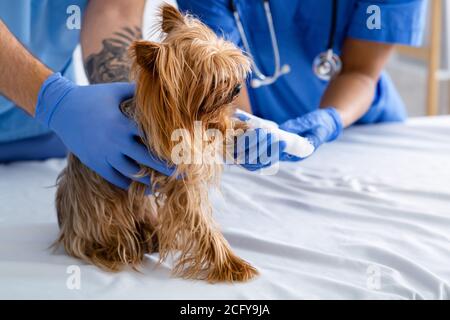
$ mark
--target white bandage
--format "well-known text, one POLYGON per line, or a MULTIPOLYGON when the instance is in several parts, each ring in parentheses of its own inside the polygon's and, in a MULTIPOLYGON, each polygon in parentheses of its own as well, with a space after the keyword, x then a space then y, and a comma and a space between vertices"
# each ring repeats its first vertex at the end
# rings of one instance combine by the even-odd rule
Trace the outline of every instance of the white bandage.
POLYGON ((296 134, 292 133, 279 129, 278 124, 272 121, 263 119, 255 116, 239 109, 237 109, 237 113, 243 114, 250 119, 246 121, 250 127, 255 128, 261 128, 265 129, 269 131, 277 136, 279 140, 284 140, 286 143, 286 147, 283 151, 287 153, 297 157, 303 158, 307 157, 313 153, 315 148, 307 139, 300 136, 296 134))

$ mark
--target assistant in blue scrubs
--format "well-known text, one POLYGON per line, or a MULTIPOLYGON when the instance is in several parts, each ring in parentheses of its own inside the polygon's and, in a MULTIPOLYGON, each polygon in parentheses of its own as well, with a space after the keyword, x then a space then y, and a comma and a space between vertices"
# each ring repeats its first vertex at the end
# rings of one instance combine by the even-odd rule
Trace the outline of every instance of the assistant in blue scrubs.
MULTIPOLYGON (((83 13, 88 0, 62 0, 54 1, 32 0, 15 0, 13 1, 0 1, 0 18, 20 42, 37 58, 53 70, 62 73, 66 78, 73 79, 72 56, 74 49, 79 42, 80 30, 76 29, 69 29, 66 24, 68 17, 67 8, 71 5, 77 5, 83 13)), ((14 160, 30 160, 30 154, 36 160, 52 157, 63 157, 66 153, 66 148, 55 134, 42 126, 38 122, 15 105, 5 97, 0 94, 0 162, 6 162, 14 160), (31 147, 34 151, 30 152, 31 147)))
MULTIPOLYGON (((333 13, 331 0, 269 0, 282 64, 290 64, 291 72, 280 77, 274 84, 257 88, 248 87, 252 111, 255 115, 281 123, 318 109, 320 101, 328 83, 315 77, 312 67, 313 61, 318 54, 326 51, 333 13)), ((420 44, 425 24, 426 0, 337 0, 337 24, 334 51, 340 55, 345 38, 349 38, 378 42, 416 46, 420 44), (380 7, 381 19, 381 29, 370 30, 367 26, 368 8, 371 4, 380 7)), ((255 63, 264 74, 272 74, 274 69, 274 56, 270 38, 270 34, 262 0, 234 0, 239 13, 255 63)), ((197 16, 216 32, 223 35, 238 45, 242 47, 242 41, 235 22, 229 0, 206 1, 202 0, 178 0, 179 8, 197 16)), ((383 71, 378 82, 374 99, 370 108, 356 123, 373 123, 389 121, 400 121, 406 118, 405 107, 389 75, 383 71)))

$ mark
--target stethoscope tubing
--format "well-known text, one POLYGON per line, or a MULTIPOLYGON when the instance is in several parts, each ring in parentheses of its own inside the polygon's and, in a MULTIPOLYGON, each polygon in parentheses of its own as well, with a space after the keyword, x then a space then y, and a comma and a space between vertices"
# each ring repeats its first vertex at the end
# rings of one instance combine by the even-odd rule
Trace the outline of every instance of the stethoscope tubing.
MULTIPOLYGON (((269 0, 263 0, 263 4, 266 18, 269 30, 274 58, 275 69, 272 75, 266 75, 259 69, 251 52, 249 42, 247 37, 236 5, 235 0, 231 0, 231 7, 238 31, 241 37, 242 43, 246 52, 251 59, 252 67, 256 78, 254 82, 256 85, 252 87, 258 87, 262 85, 269 85, 274 83, 282 75, 290 72, 290 65, 284 65, 281 68, 281 61, 278 43, 275 31, 272 14, 270 8, 269 0)), ((333 0, 332 9, 332 18, 330 29, 328 42, 325 56, 323 53, 318 56, 331 57, 339 60, 337 65, 341 65, 340 59, 333 51, 336 34, 337 22, 337 0, 333 0)), ((320 75, 316 75, 321 79, 325 79, 327 78, 320 75)), ((337 73, 341 70, 339 69, 333 73, 337 73)), ((318 69, 314 65, 314 69, 318 69)), ((329 78, 330 78, 334 75, 332 74, 329 78)), ((326 64, 329 61, 325 61, 326 64)))
POLYGON ((272 76, 264 75, 255 62, 255 60, 251 52, 249 42, 246 36, 246 34, 236 6, 233 0, 231 0, 234 18, 245 50, 248 55, 252 58, 251 63, 256 77, 263 81, 267 80, 267 78, 274 77, 279 73, 280 69, 280 55, 277 41, 273 23, 273 20, 268 0, 263 1, 266 18, 268 22, 269 30, 275 63, 275 70, 272 76))

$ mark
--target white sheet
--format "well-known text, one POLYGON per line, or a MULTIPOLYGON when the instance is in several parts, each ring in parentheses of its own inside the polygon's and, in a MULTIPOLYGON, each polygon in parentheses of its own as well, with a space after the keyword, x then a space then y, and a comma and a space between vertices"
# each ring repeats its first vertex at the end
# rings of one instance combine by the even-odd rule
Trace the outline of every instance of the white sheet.
POLYGON ((250 283, 211 285, 203 282, 171 279, 167 265, 154 270, 156 256, 148 256, 140 274, 133 271, 111 274, 66 256, 63 252, 53 253, 47 249, 56 236, 57 228, 53 202, 55 177, 65 163, 53 160, 42 163, 20 163, 0 167, 0 298, 139 298, 159 299, 186 298, 231 299, 235 298, 314 299, 346 298, 373 299, 449 299, 450 293, 450 117, 411 120, 405 125, 386 125, 352 128, 338 141, 322 147, 309 159, 300 163, 284 163, 276 176, 262 176, 236 168, 228 169, 223 179, 223 196, 215 195, 216 215, 226 237, 237 252, 260 269, 261 276, 250 283), (81 290, 70 290, 66 285, 69 265, 79 265, 81 272, 81 290))

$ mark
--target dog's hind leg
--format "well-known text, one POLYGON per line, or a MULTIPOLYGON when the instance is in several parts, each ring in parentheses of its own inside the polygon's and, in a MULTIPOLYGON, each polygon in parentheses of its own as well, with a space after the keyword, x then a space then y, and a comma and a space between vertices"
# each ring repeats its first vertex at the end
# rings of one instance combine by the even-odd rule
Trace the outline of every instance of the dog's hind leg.
MULTIPOLYGON (((258 274, 257 270, 244 260, 233 253, 230 246, 213 220, 207 194, 207 189, 203 190, 196 185, 188 185, 174 182, 171 189, 166 191, 166 197, 164 202, 158 209, 158 217, 160 224, 158 230, 160 255, 163 261, 170 252, 178 251, 179 255, 174 268, 174 274, 187 278, 204 279, 210 282, 220 282, 247 281, 258 274)), ((166 187, 170 186, 169 182, 166 187)))

